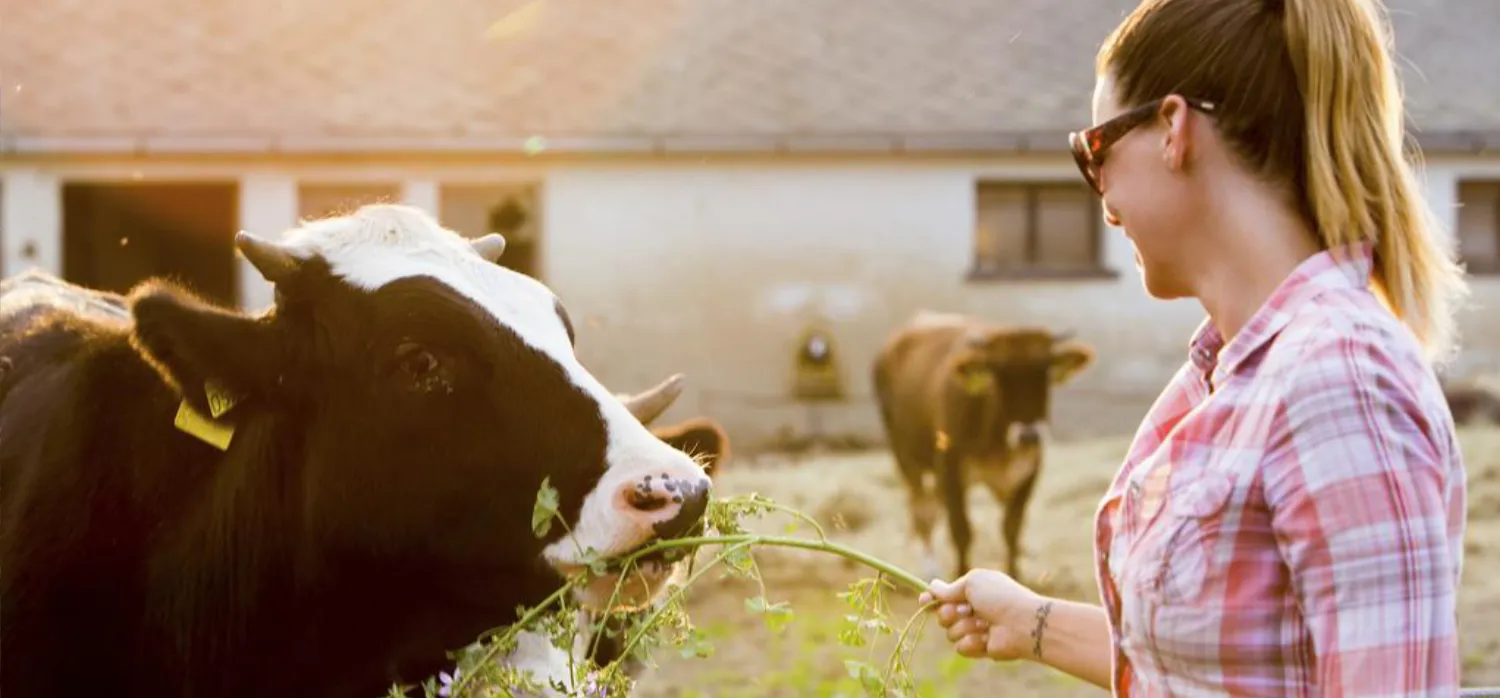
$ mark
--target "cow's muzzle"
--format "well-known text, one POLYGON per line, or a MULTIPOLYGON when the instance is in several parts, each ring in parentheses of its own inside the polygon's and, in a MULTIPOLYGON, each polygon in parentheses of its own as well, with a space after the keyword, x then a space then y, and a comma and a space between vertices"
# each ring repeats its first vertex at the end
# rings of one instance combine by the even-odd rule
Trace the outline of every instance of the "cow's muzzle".
POLYGON ((1007 430, 1007 445, 1014 450, 1024 450, 1040 447, 1046 436, 1046 424, 1040 420, 1035 422, 1022 422, 1012 423, 1007 430))
POLYGON ((659 521, 653 524, 653 530, 660 539, 673 539, 685 536, 700 528, 709 500, 711 488, 707 478, 690 481, 665 481, 661 487, 669 492, 672 505, 676 505, 676 513, 668 519, 659 521))

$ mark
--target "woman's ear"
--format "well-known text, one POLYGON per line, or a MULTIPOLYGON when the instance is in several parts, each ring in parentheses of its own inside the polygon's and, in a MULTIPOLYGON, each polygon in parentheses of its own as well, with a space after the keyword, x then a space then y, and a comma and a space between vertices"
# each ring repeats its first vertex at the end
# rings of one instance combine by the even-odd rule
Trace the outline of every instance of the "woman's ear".
POLYGON ((1179 95, 1171 95, 1164 99, 1159 113, 1166 127, 1163 134, 1162 149, 1163 160, 1170 171, 1182 172, 1188 159, 1191 140, 1191 112, 1185 101, 1179 95))

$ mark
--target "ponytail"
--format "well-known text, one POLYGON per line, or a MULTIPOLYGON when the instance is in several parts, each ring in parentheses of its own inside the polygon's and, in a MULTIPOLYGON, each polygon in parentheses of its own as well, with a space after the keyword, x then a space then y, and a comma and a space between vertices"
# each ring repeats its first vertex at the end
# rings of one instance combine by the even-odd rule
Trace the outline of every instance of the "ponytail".
POLYGON ((1373 243, 1375 265, 1371 285, 1384 304, 1410 329, 1433 362, 1450 359, 1456 343, 1455 310, 1469 292, 1462 271, 1439 235, 1439 226, 1421 191, 1413 166, 1403 152, 1405 126, 1401 89, 1390 54, 1391 39, 1384 18, 1374 0, 1284 0, 1284 25, 1287 47, 1304 106, 1304 155, 1301 166, 1307 208, 1325 247, 1335 248, 1352 243, 1373 243))

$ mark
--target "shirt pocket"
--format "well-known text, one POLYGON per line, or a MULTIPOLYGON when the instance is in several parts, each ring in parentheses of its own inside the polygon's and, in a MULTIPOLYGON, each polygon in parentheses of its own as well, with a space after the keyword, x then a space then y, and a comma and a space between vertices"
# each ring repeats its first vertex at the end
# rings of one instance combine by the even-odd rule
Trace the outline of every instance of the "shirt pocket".
POLYGON ((1235 492, 1236 476, 1231 472, 1210 471, 1189 482, 1171 488, 1160 517, 1152 526, 1158 529, 1149 534, 1158 544, 1151 546, 1141 591, 1156 605, 1194 605, 1200 602, 1214 583, 1222 581, 1228 562, 1224 536, 1233 534, 1225 528, 1225 511, 1235 492))

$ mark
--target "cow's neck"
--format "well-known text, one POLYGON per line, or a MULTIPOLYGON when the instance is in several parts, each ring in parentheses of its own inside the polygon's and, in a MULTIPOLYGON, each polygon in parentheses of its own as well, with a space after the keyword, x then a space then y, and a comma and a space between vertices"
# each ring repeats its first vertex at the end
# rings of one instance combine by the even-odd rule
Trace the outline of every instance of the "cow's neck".
MULTIPOLYGON (((197 477, 197 487, 183 488, 186 497, 172 513, 171 537, 157 540, 147 569, 154 598, 148 600, 183 654, 198 652, 204 666, 245 666, 246 643, 254 639, 256 617, 279 618, 284 607, 293 602, 290 583, 304 537, 299 527, 301 502, 293 482, 297 447, 294 432, 278 425, 278 418, 249 404, 236 407, 234 440, 228 452, 222 452, 181 433, 168 421, 163 438, 177 458, 160 462, 154 476, 160 478, 197 477)), ((220 680, 216 677, 191 677, 195 679, 220 680)))
POLYGON ((396 676, 415 683, 453 665, 445 652, 464 648, 487 630, 514 622, 516 606, 539 603, 562 582, 541 564, 513 570, 456 571, 410 559, 399 565, 388 560, 329 552, 305 527, 303 439, 296 416, 276 413, 250 400, 231 410, 235 431, 229 451, 221 451, 177 429, 173 419, 181 398, 124 344, 113 358, 137 365, 120 384, 94 394, 121 396, 101 412, 95 427, 110 434, 99 441, 158 455, 139 461, 134 487, 186 493, 173 506, 138 513, 141 542, 151 554, 145 567, 148 613, 160 622, 161 640, 176 648, 177 657, 164 660, 181 666, 191 651, 206 669, 201 676, 183 676, 184 682, 229 696, 262 691, 326 696, 383 694, 396 676), (305 681, 294 687, 258 686, 257 667, 296 665, 306 663, 305 681), (112 419, 112 411, 144 408, 152 416, 143 432, 129 433, 143 422, 112 419), (334 677, 319 669, 323 665, 347 666, 351 671, 334 677), (294 628, 281 627, 287 618, 298 619, 294 628), (171 531, 170 537, 156 537, 154 531, 171 531))

